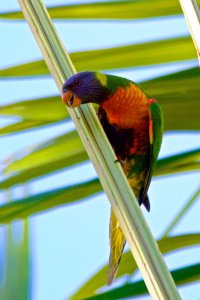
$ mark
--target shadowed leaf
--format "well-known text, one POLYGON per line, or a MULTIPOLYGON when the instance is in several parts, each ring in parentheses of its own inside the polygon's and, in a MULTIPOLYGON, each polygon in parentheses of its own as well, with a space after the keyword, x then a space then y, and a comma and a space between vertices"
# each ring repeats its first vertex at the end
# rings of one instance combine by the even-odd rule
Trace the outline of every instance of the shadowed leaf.
POLYGON ((6 257, 4 261, 4 266, 1 265, 1 272, 3 272, 3 281, 0 282, 0 299, 16 299, 16 294, 18 299, 30 299, 30 260, 29 237, 29 224, 27 219, 21 223, 21 230, 19 230, 19 224, 9 224, 7 228, 3 227, 5 240, 1 245, 1 256, 4 252, 2 247, 6 246, 6 257))
POLYGON ((200 149, 196 149, 194 150, 181 153, 161 159, 157 161, 155 172, 154 171, 154 176, 159 176, 173 174, 181 172, 200 170, 200 149))
MULTIPOLYGON (((158 241, 158 245, 161 252, 164 254, 187 247, 189 247, 200 244, 200 234, 187 234, 183 235, 165 238, 158 241)), ((70 299, 73 300, 80 299, 80 297, 85 299, 95 294, 96 291, 107 284, 107 270, 108 266, 106 265, 102 268, 82 286, 70 299)), ((116 278, 126 275, 132 274, 137 270, 137 266, 133 257, 130 250, 122 255, 122 259, 119 268, 116 278)), ((114 299, 109 297, 105 299, 114 299)), ((134 292, 134 289, 131 290, 134 292)))
MULTIPOLYGON (((88 298, 84 298, 84 299, 99 300, 105 300, 109 299, 116 300, 131 298, 132 299, 141 295, 148 294, 148 291, 146 286, 143 280, 132 283, 128 283, 122 286, 100 294, 88 298)), ((174 270, 171 273, 176 285, 184 285, 190 283, 195 282, 200 280, 200 264, 196 264, 192 265, 174 270)))
POLYGON ((142 83, 142 87, 146 90, 149 95, 153 95, 154 98, 158 100, 162 107, 164 114, 164 130, 199 130, 200 128, 199 122, 200 116, 199 102, 200 84, 200 72, 199 68, 192 68, 187 70, 186 70, 144 82, 142 83))

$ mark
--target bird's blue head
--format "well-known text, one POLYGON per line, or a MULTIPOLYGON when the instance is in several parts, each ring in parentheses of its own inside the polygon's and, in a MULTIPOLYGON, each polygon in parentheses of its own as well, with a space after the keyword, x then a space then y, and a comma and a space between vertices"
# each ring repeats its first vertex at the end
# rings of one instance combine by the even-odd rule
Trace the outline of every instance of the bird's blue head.
POLYGON ((106 78, 107 76, 103 74, 91 72, 80 72, 67 79, 63 85, 62 90, 62 98, 65 104, 70 107, 76 107, 82 104, 89 103, 96 103, 100 104, 105 98, 108 92, 107 93, 106 84, 106 78))

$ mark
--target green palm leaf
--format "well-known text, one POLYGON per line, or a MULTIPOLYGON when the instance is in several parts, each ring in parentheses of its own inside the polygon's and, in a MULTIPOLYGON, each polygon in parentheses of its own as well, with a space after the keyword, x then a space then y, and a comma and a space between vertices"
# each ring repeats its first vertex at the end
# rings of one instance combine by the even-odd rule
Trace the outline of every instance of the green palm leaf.
MULTIPOLYGON (((0 189, 5 189, 17 184, 26 182, 45 175, 70 167, 75 164, 82 162, 88 159, 88 157, 76 132, 72 131, 67 134, 47 141, 27 151, 27 148, 18 153, 5 161, 1 164, 6 165, 8 160, 9 164, 4 169, 4 174, 7 177, 0 182, 0 189)), ((199 161, 200 155, 200 149, 193 150, 168 157, 159 160, 157 164, 154 176, 160 176, 173 174, 183 172, 198 170, 200 169, 200 165, 199 161)))
MULTIPOLYGON (((200 244, 200 234, 187 234, 183 235, 165 238, 158 241, 158 245, 161 252, 164 254, 185 248, 185 247, 189 247, 200 244)), ((106 279, 108 266, 106 265, 102 268, 82 286, 70 299, 72 300, 81 299, 79 298, 85 299, 95 294, 97 290, 106 285, 107 283, 106 279)), ((137 270, 137 266, 133 258, 130 251, 128 251, 122 255, 121 263, 117 274, 117 278, 126 275, 131 275, 137 270)), ((132 289, 132 290, 134 294, 134 289, 132 289)), ((113 299, 108 297, 107 299, 113 299)))
MULTIPOLYGON (((133 283, 129 283, 117 288, 112 289, 109 291, 101 293, 97 295, 85 298, 85 299, 96 300, 103 300, 110 299, 114 300, 127 299, 132 299, 141 295, 149 294, 145 284, 143 280, 140 281, 137 281, 133 283)), ((184 285, 186 284, 195 282, 200 280, 200 264, 196 264, 192 265, 177 269, 172 271, 171 273, 174 280, 177 286, 184 285)), ((78 298, 72 298, 73 300, 77 299, 78 300, 78 298)))
POLYGON ((52 191, 50 191, 32 196, 26 197, 20 200, 14 201, 0 206, 0 223, 4 224, 12 221, 17 219, 21 219, 33 214, 41 212, 49 209, 58 207, 64 204, 69 204, 79 201, 97 193, 102 190, 99 180, 96 179, 91 181, 80 184, 74 185, 69 187, 57 189, 52 191))
MULTIPOLYGON (((76 185, 58 189, 56 189, 50 192, 46 192, 33 196, 19 200, 0 206, 0 222, 6 222, 25 217, 34 213, 44 211, 53 207, 57 207, 58 205, 70 203, 76 201, 80 201, 81 199, 95 194, 102 190, 99 183, 96 179, 84 183, 80 183, 76 185)), ((21 166, 20 165, 20 161, 13 166, 19 173, 4 180, 0 184, 0 188, 4 189, 28 180, 30 175, 32 180, 41 176, 41 171, 43 176, 49 173, 53 169, 49 169, 49 164, 54 167, 54 171, 58 171, 60 165, 63 169, 75 164, 75 158, 79 163, 81 159, 87 157, 85 151, 81 154, 68 156, 70 158, 65 157, 58 161, 56 160, 51 163, 48 162, 48 157, 46 164, 42 164, 38 166, 39 157, 43 157, 43 148, 37 152, 33 153, 33 158, 35 154, 36 159, 33 159, 30 155, 29 160, 31 163, 31 168, 25 168, 27 162, 27 158, 23 159, 22 160, 21 166), (36 165, 34 167, 34 160, 36 165), (20 168, 21 167, 21 172, 19 172, 20 168)), ((194 170, 194 165, 199 171, 200 167, 199 159, 200 157, 200 150, 196 150, 176 155, 159 160, 155 172, 155 176, 161 176, 173 174, 177 172, 182 172, 190 170, 194 170)), ((51 157, 52 149, 55 149, 54 144, 49 146, 50 147, 49 156, 49 160, 51 157)), ((62 145, 59 146, 63 149, 62 145)), ((47 156, 46 152, 45 157, 47 156)))
POLYGON ((48 97, 32 99, 27 100, 13 103, 8 105, 2 106, 0 108, 0 114, 2 115, 17 116, 23 119, 24 120, 45 122, 47 123, 59 121, 63 119, 67 119, 69 116, 68 112, 65 108, 61 101, 61 97, 56 95, 57 96, 52 96, 48 97))
MULTIPOLYGON (((23 131, 30 130, 40 127, 45 126, 47 126, 47 123, 42 121, 26 120, 22 120, 22 121, 0 128, 0 134, 4 135, 13 134, 23 131)), ((52 122, 48 122, 48 125, 52 124, 50 123, 52 122)))
POLYGON ((163 234, 163 238, 164 237, 170 236, 169 235, 177 225, 180 221, 185 215, 191 207, 198 199, 200 195, 200 188, 198 188, 193 195, 188 201, 182 208, 180 211, 168 226, 165 230, 163 234))
MULTIPOLYGON (((13 161, 14 157, 12 156, 13 166, 11 162, 5 170, 6 173, 11 172, 5 179, 0 182, 0 188, 6 189, 16 184, 29 181, 34 179, 45 175, 65 168, 70 167, 76 164, 84 161, 88 159, 88 157, 83 147, 80 139, 75 131, 63 136, 58 138, 51 140, 39 146, 39 149, 36 148, 30 155, 26 155, 19 160, 13 161)), ((26 152, 27 150, 22 151, 21 155, 26 152)), ((19 155, 19 152, 16 154, 19 155)))
MULTIPOLYGON (((77 71, 94 70, 110 70, 131 67, 147 66, 152 65, 187 60, 196 58, 196 53, 190 36, 186 37, 182 37, 170 39, 130 45, 111 48, 96 50, 83 51, 69 54, 73 61, 77 71)), ((48 75, 49 72, 43 60, 39 60, 0 70, 0 77, 4 78, 13 77, 22 78, 35 76, 48 75)))
MULTIPOLYGON (((15 236, 13 232, 17 225, 18 224, 10 224, 5 228, 4 237, 6 238, 5 242, 4 247, 6 247, 6 258, 3 262, 3 267, 1 264, 1 272, 3 272, 3 280, 0 286, 0 299, 17 299, 30 299, 30 260, 29 237, 29 224, 28 220, 24 220, 21 225, 21 232, 17 234, 15 229, 15 236)), ((1 246, 1 253, 4 252, 2 248, 3 244, 1 246)))
MULTIPOLYGON (((75 5, 59 6, 49 7, 48 11, 51 17, 51 18, 62 19, 103 19, 107 19, 111 20, 116 19, 127 19, 148 18, 164 16, 181 14, 182 12, 179 3, 174 0, 170 0, 164 3, 160 0, 152 0, 150 3, 148 0, 138 1, 140 0, 130 1, 109 1, 101 3, 102 2, 87 3, 75 5)), ((13 12, 1 13, 0 18, 7 19, 23 19, 24 17, 20 11, 15 11, 13 12)))

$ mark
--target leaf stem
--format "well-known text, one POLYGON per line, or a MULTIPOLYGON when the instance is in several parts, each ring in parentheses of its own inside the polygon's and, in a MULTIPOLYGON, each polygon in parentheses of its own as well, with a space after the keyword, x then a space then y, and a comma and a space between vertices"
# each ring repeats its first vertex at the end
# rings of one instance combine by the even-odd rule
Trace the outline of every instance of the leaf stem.
POLYGON ((165 238, 163 237, 168 237, 171 232, 180 221, 181 219, 185 214, 188 210, 194 203, 197 199, 200 194, 200 189, 199 187, 192 197, 184 206, 173 221, 172 222, 167 228, 163 234, 162 237, 165 238))

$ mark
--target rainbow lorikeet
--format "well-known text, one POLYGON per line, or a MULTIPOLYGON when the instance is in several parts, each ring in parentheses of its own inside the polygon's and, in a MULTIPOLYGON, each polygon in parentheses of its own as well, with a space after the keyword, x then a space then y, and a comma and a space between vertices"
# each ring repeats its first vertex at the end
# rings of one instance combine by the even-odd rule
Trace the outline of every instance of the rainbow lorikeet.
MULTIPOLYGON (((99 105, 98 113, 98 117, 115 152, 118 161, 120 161, 129 183, 140 205, 143 204, 149 212, 150 208, 150 202, 147 194, 153 171, 155 167, 161 144, 162 138, 162 115, 160 107, 156 100, 152 99, 135 83, 125 78, 93 72, 81 72, 69 78, 64 84, 62 90, 62 98, 66 105, 73 108, 86 103, 95 103, 99 105)), ((108 284, 111 284, 117 271, 125 244, 125 238, 114 214, 111 209, 110 228, 109 232, 110 240, 110 252, 108 276, 108 284)))

